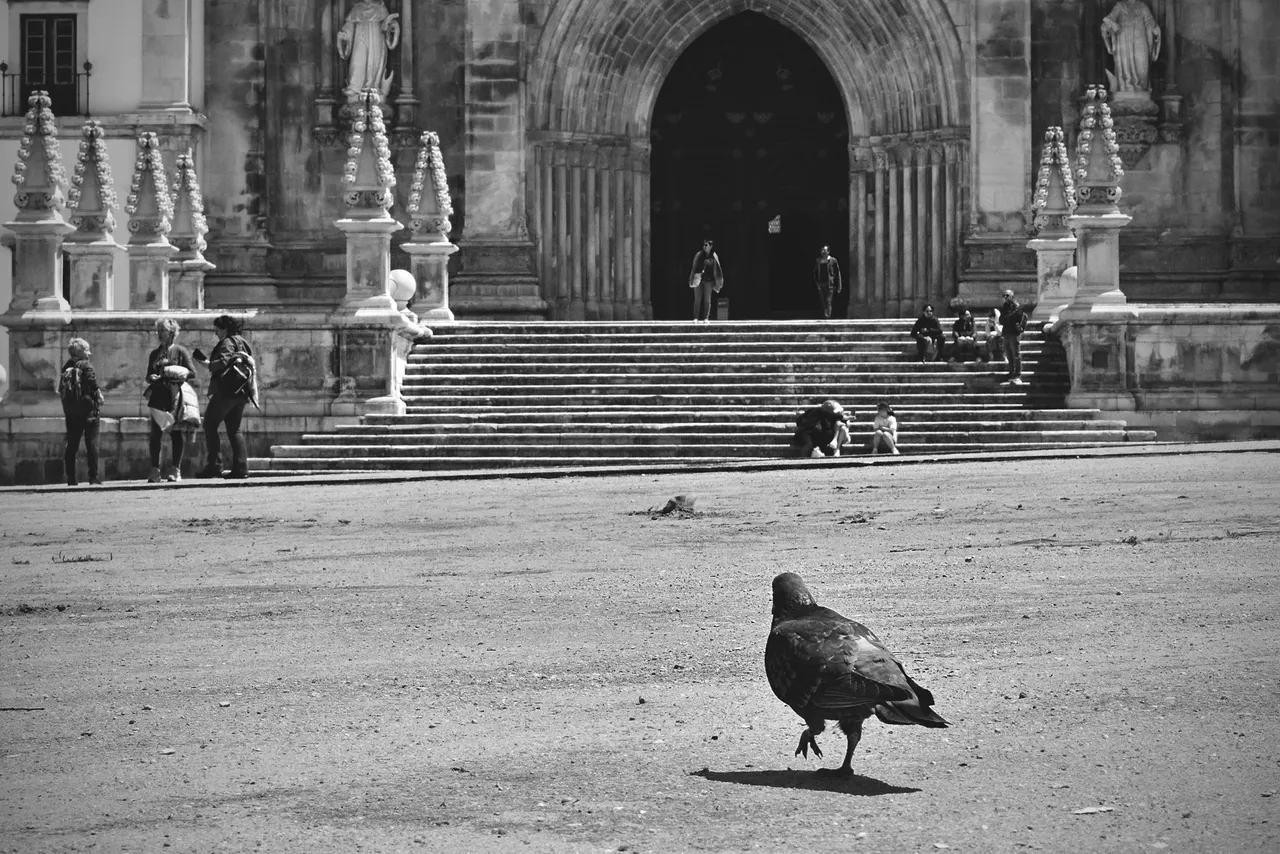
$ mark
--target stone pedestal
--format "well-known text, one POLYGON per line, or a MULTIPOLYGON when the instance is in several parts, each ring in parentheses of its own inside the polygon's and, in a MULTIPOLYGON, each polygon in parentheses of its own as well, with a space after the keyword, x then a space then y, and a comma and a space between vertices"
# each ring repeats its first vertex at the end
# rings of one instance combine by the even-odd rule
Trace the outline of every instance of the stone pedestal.
POLYGON ((388 290, 390 271, 390 235, 402 228, 402 224, 387 215, 369 218, 346 218, 335 221, 335 225, 346 234, 347 255, 347 291, 340 310, 356 318, 370 319, 400 315, 388 290))
POLYGON ((1122 161, 1126 167, 1133 168, 1158 139, 1157 119, 1160 109, 1147 92, 1113 92, 1109 105, 1122 161))
POLYGON ((128 309, 133 310, 168 310, 170 306, 169 260, 177 249, 166 240, 147 243, 128 244, 130 292, 128 309))
POLYGON ((458 247, 443 236, 436 234, 433 239, 423 242, 414 241, 403 244, 401 248, 411 256, 411 271, 417 281, 417 291, 413 307, 421 322, 425 324, 454 322, 454 316, 449 304, 449 277, 447 268, 449 256, 458 251, 458 247))
POLYGON ((87 241, 64 241, 62 249, 70 256, 70 306, 76 310, 109 310, 114 308, 114 265, 122 247, 108 236, 102 239, 87 241))
POLYGON ((169 261, 170 289, 170 298, 171 308, 180 309, 204 309, 204 281, 207 272, 216 267, 202 257, 180 259, 175 257, 169 261))
POLYGON ((1128 224, 1132 217, 1118 212, 1101 214, 1078 214, 1069 218, 1068 223, 1075 232, 1077 240, 1076 256, 1078 269, 1076 296, 1060 314, 1063 319, 1087 318, 1098 307, 1123 306, 1128 302, 1119 285, 1119 230, 1128 224))
POLYGON ((61 246, 65 235, 74 229, 55 213, 45 219, 7 222, 4 227, 14 234, 13 293, 9 313, 21 313, 30 311, 65 313, 70 311, 70 305, 62 295, 62 271, 61 246))
POLYGON ((1036 252, 1038 291, 1036 306, 1029 318, 1033 321, 1051 321, 1073 300, 1076 290, 1073 282, 1069 292, 1063 283, 1063 271, 1075 264, 1076 238, 1071 236, 1034 238, 1026 246, 1036 252))
MULTIPOLYGON (((528 240, 519 238, 508 239, 489 237, 465 239, 461 255, 462 263, 453 285, 452 308, 462 315, 514 319, 544 319, 548 308, 533 268, 533 246, 528 240)), ((573 319, 595 319, 587 316, 583 307, 573 319)))

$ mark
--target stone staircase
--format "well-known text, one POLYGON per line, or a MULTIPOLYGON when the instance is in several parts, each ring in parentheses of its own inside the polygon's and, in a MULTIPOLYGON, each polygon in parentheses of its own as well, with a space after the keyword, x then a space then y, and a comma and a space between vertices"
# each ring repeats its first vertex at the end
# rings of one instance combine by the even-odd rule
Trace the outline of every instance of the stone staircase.
POLYGON ((890 400, 897 414, 902 454, 1081 448, 1155 440, 1152 431, 1128 431, 1123 421, 1102 420, 1097 411, 1064 409, 1068 381, 1062 346, 1033 332, 1023 336, 1023 386, 1002 385, 1004 364, 919 364, 908 333, 912 320, 725 322, 697 325, 687 322, 466 322, 439 328, 411 352, 403 388, 406 416, 366 415, 360 424, 302 438, 302 444, 272 447, 272 458, 250 462, 256 472, 267 473, 693 464, 786 457, 797 411, 832 397, 855 414, 848 453, 862 453, 877 401, 890 400))

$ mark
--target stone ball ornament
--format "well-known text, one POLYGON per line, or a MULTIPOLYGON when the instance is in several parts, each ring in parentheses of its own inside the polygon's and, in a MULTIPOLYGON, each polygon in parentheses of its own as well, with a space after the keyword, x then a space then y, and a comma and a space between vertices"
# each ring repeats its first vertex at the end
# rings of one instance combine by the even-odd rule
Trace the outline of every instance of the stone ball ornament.
POLYGON ((408 270, 400 269, 395 269, 390 272, 389 283, 389 294, 396 304, 399 310, 404 310, 417 292, 417 284, 415 278, 408 270))

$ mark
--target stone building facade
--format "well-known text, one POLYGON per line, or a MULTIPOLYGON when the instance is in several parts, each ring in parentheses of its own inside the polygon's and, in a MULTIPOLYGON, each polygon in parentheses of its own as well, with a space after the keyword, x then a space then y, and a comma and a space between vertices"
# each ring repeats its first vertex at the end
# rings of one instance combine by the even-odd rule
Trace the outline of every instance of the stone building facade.
MULTIPOLYGON (((715 231, 728 274, 759 298, 741 302, 749 316, 770 316, 780 291, 806 284, 808 259, 820 242, 837 246, 850 281, 849 316, 907 315, 924 299, 988 301, 1007 284, 1029 292, 1036 262, 1025 246, 1039 141, 1047 125, 1067 127, 1070 146, 1085 85, 1105 82, 1115 63, 1101 34, 1112 0, 649 0, 386 0, 401 25, 399 44, 388 52, 392 129, 429 128, 441 133, 456 212, 453 306, 459 316, 609 318, 677 316, 664 302, 705 232, 715 231), (744 16, 794 33, 797 49, 758 62, 779 75, 813 60, 826 71, 834 103, 811 105, 842 131, 822 146, 844 180, 813 176, 800 124, 758 146, 767 122, 790 97, 759 84, 751 97, 733 83, 734 56, 753 47, 744 16), (679 181, 655 187, 655 176, 681 157, 697 154, 730 167, 678 172, 679 181), (679 69, 680 58, 736 25, 742 50, 723 38, 696 68, 679 69), (689 97, 671 111, 656 110, 668 86, 697 94, 717 83, 727 97, 689 97), (679 133, 698 116, 726 132, 679 133), (816 232, 791 247, 791 223, 816 232), (818 227, 806 216, 806 205, 831 212, 818 227), (680 219, 709 196, 723 200, 680 219), (779 217, 781 237, 766 228, 779 217)), ((1273 61, 1280 36, 1280 9, 1266 0, 1146 0, 1162 34, 1162 50, 1150 63, 1149 108, 1127 127, 1125 209, 1135 220, 1124 236, 1124 288, 1139 300, 1275 300, 1279 284, 1280 76, 1273 61)), ((337 231, 343 89, 349 69, 336 44, 352 0, 207 0, 205 11, 207 150, 203 163, 210 222, 210 301, 231 304, 326 302, 341 290, 343 244, 337 231)), ((396 156, 399 172, 412 168, 408 146, 396 156)))

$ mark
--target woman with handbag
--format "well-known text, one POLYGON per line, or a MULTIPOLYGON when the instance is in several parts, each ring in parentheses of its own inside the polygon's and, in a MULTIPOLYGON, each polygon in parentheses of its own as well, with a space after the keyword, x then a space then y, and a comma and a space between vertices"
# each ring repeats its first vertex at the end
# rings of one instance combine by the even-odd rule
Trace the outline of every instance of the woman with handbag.
POLYGON ((688 285, 693 290, 693 322, 709 322, 714 298, 712 293, 719 293, 724 283, 723 271, 717 255, 713 250, 713 241, 709 239, 703 241, 702 247, 694 258, 688 285))
POLYGON ((175 343, 180 326, 171 318, 161 318, 154 324, 159 344, 148 356, 145 394, 151 418, 149 424, 149 447, 151 468, 148 478, 149 483, 181 481, 181 469, 186 443, 186 429, 181 419, 182 384, 195 382, 194 362, 190 353, 183 347, 175 343), (171 446, 171 462, 161 468, 162 436, 169 433, 171 446))
POLYGON ((240 430, 244 409, 250 401, 257 406, 256 367, 251 347, 242 335, 242 323, 238 318, 223 314, 213 320, 218 343, 207 358, 198 348, 195 357, 211 371, 209 400, 204 415, 204 430, 206 441, 207 464, 196 473, 195 477, 248 479, 247 442, 240 430), (223 473, 219 429, 224 426, 232 454, 232 465, 229 472, 223 473))

